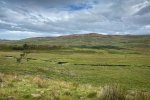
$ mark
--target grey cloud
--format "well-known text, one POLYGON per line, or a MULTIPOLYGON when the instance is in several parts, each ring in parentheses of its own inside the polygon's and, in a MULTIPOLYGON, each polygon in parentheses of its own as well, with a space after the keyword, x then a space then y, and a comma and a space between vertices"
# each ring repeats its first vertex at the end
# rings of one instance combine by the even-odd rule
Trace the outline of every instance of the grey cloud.
POLYGON ((135 14, 138 15, 149 14, 150 12, 150 5, 147 6, 143 8, 139 11, 135 14))
POLYGON ((137 24, 144 25, 150 25, 150 13, 149 15, 144 15, 138 16, 138 15, 133 17, 132 19, 131 17, 131 21, 132 21, 137 24))
MULTIPOLYGON (((9 31, 20 33, 27 34, 23 37, 33 36, 29 34, 38 33, 34 35, 40 36, 37 34, 42 34, 42 36, 52 35, 65 34, 79 33, 86 32, 95 32, 111 34, 120 33, 141 34, 145 33, 150 34, 149 29, 144 29, 145 26, 150 25, 150 6, 149 4, 148 6, 149 0, 1 0, 0 3, 0 28, 1 30, 5 30, 6 33, 12 33, 9 31), (74 4, 76 5, 81 4, 86 4, 93 7, 87 9, 84 7, 81 9, 71 8, 76 10, 69 10, 68 6, 72 5, 74 4), (28 34, 24 32, 26 31, 28 34)), ((2 36, 2 32, 0 32, 0 37, 2 36)), ((3 32, 3 36, 4 38, 4 34, 3 32)), ((15 33, 14 36, 15 38, 15 33)))
POLYGON ((141 9, 137 12, 131 16, 129 16, 122 19, 125 21, 130 23, 128 24, 134 24, 138 26, 139 24, 142 28, 144 25, 150 25, 150 6, 147 6, 141 9))

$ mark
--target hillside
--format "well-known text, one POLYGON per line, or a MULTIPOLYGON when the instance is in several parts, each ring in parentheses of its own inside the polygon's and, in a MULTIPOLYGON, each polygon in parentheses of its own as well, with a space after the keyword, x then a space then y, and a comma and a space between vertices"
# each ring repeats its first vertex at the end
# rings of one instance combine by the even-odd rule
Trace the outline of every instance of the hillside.
POLYGON ((150 46, 150 35, 103 35, 95 33, 92 33, 88 34, 84 34, 76 35, 78 34, 70 35, 55 37, 39 37, 31 38, 20 40, 7 41, 7 40, 0 41, 1 44, 23 44, 25 43, 35 45, 40 45, 63 46, 67 47, 69 46, 86 47, 94 47, 96 48, 107 47, 109 46, 113 48, 117 47, 121 48, 130 47, 140 47, 149 48, 150 46))

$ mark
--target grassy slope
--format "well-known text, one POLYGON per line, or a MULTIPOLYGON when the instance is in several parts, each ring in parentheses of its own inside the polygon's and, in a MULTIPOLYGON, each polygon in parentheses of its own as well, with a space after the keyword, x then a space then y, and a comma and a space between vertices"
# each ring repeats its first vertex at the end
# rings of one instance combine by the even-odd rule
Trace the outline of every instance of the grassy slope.
POLYGON ((150 46, 150 35, 133 36, 127 35, 123 36, 115 35, 103 35, 92 33, 91 34, 77 35, 72 35, 56 37, 47 37, 31 38, 22 40, 14 41, 4 41, 2 42, 1 40, 1 43, 14 44, 20 44, 27 43, 31 44, 46 45, 53 45, 70 46, 79 46, 83 45, 90 46, 101 46, 108 45, 112 46, 127 47, 140 47, 138 46, 143 47, 145 47, 150 46))

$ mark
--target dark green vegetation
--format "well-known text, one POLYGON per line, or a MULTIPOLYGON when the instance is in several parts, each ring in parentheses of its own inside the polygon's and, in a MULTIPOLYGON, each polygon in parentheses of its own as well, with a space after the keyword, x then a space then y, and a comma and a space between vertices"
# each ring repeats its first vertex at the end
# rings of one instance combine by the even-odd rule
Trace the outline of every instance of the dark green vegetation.
POLYGON ((12 98, 20 100, 20 98, 28 100, 32 99, 55 100, 81 100, 79 99, 89 100, 149 100, 150 92, 150 36, 106 36, 94 34, 86 34, 88 35, 75 36, 71 36, 52 38, 39 38, 29 39, 17 41, 9 41, 1 42, 1 46, 0 57, 0 99, 12 98), (15 58, 19 58, 23 52, 28 52, 27 56, 23 57, 23 58, 19 64, 15 58), (22 44, 27 43, 27 46, 22 44), (17 47, 20 49, 13 49, 17 47))

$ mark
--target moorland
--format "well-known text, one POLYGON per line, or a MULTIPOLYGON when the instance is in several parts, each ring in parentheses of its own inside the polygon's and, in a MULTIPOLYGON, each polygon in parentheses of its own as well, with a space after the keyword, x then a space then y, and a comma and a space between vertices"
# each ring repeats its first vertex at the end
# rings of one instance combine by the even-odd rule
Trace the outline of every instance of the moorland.
POLYGON ((0 100, 38 100, 36 99, 43 100, 149 100, 150 98, 150 35, 102 35, 94 33, 89 34, 77 35, 73 35, 54 37, 41 37, 31 38, 19 40, 0 40, 0 100))

